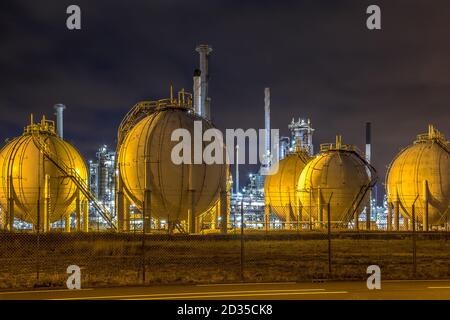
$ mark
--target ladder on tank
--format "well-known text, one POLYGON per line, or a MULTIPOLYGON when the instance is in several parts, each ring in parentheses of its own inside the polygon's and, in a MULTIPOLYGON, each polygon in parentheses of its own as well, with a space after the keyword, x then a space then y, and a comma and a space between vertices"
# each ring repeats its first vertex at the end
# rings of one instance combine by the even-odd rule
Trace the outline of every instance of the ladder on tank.
POLYGON ((117 230, 117 227, 114 222, 111 214, 107 208, 102 204, 98 201, 94 194, 89 190, 89 187, 85 180, 81 177, 75 169, 68 166, 62 161, 59 160, 58 156, 54 154, 49 150, 47 145, 42 139, 42 137, 36 134, 33 134, 33 140, 35 144, 38 148, 48 160, 52 162, 61 172, 72 180, 86 198, 91 202, 93 206, 100 215, 107 223, 109 226, 115 230, 117 230))

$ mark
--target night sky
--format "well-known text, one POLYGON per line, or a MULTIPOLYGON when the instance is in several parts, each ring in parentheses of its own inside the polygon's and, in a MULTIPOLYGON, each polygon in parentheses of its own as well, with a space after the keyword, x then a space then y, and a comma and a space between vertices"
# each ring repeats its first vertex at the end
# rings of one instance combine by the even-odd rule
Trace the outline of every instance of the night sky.
POLYGON ((210 64, 210 89, 213 122, 220 128, 260 128, 264 126, 263 115, 264 87, 271 87, 272 128, 280 128, 282 134, 288 134, 287 124, 294 117, 311 118, 315 130, 314 142, 317 150, 319 143, 333 142, 336 133, 343 134, 343 141, 364 148, 364 127, 366 120, 373 123, 373 162, 383 182, 387 165, 399 150, 412 142, 416 135, 426 131, 428 123, 433 123, 445 134, 449 135, 450 75, 450 1, 337 1, 266 1, 262 0, 240 1, 153 0, 149 1, 16 1, 2 0, 0 4, 0 141, 19 135, 29 120, 29 114, 53 116, 53 104, 64 103, 68 108, 65 114, 65 137, 77 147, 87 159, 93 158, 100 144, 115 145, 118 125, 128 110, 139 100, 166 98, 170 85, 191 90, 193 70, 199 66, 195 46, 200 43, 210 44, 213 48, 210 64), (369 31, 366 27, 366 9, 369 4, 378 4, 382 11, 382 31, 369 31), (80 5, 82 12, 82 31, 71 31, 66 28, 66 7, 71 4, 80 5))

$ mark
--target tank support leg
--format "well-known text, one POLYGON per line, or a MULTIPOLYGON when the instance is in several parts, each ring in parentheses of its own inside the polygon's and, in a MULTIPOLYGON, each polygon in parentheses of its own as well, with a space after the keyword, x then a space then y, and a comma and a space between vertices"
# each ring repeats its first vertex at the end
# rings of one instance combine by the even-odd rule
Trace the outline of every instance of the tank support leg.
POLYGON ((220 213, 220 207, 219 202, 218 202, 215 207, 214 212, 214 216, 211 225, 211 229, 215 230, 219 224, 218 224, 220 213))
POLYGON ((359 218, 358 214, 358 210, 355 210, 354 215, 354 220, 355 230, 359 230, 359 222, 358 218, 359 218))
POLYGON ((144 192, 144 197, 143 216, 143 232, 146 233, 150 232, 151 228, 151 190, 147 189, 144 192))
POLYGON ((122 191, 118 191, 117 194, 117 209, 118 227, 118 231, 120 232, 124 231, 125 211, 125 205, 124 194, 122 191))
POLYGON ((83 232, 88 232, 89 230, 89 204, 88 200, 84 200, 83 203, 83 232))
POLYGON ((322 201, 321 190, 319 186, 318 191, 318 197, 317 204, 318 216, 317 216, 319 224, 318 228, 322 228, 323 218, 323 210, 322 201))
POLYGON ((366 208, 366 230, 370 230, 371 228, 371 193, 369 190, 369 200, 368 204, 366 208))
POLYGON ((71 230, 71 216, 69 213, 65 218, 65 230, 66 232, 70 232, 71 230))
POLYGON ((80 193, 79 190, 76 199, 76 230, 77 232, 81 231, 81 218, 82 212, 81 214, 82 209, 81 204, 80 193))
POLYGON ((155 228, 158 230, 162 229, 161 228, 161 219, 155 219, 155 228))
POLYGON ((396 201, 394 204, 394 225, 395 231, 399 231, 399 218, 400 214, 399 212, 400 206, 399 201, 396 201))
POLYGON ((387 231, 391 231, 392 229, 392 203, 388 202, 387 213, 387 231))
POLYGON ((43 232, 45 232, 49 231, 50 227, 49 219, 50 199, 50 194, 49 190, 50 186, 50 176, 46 174, 45 176, 44 191, 44 198, 43 219, 43 232))
POLYGON ((123 212, 122 223, 122 231, 124 230, 127 232, 129 232, 131 227, 131 216, 129 210, 130 212, 130 203, 129 199, 125 197, 124 203, 124 207, 122 208, 123 212))
POLYGON ((9 231, 14 231, 14 200, 13 198, 9 198, 8 201, 8 212, 7 225, 6 229, 9 231))
POLYGON ((6 214, 4 210, 0 208, 1 214, 1 228, 2 230, 6 230, 6 214))
POLYGON ((196 229, 196 225, 195 206, 195 191, 193 190, 189 190, 190 197, 189 198, 188 220, 188 230, 187 230, 189 234, 195 234, 197 230, 196 229))
POLYGON ((407 231, 411 229, 410 226, 410 220, 405 216, 403 216, 403 221, 404 229, 407 230, 407 231))
POLYGON ((298 230, 302 230, 302 224, 301 226, 302 220, 302 210, 303 210, 302 206, 299 206, 298 213, 297 224, 297 228, 298 230))
POLYGON ((220 213, 221 217, 220 226, 221 232, 222 234, 226 234, 228 229, 228 195, 226 191, 221 191, 220 194, 220 213))
POLYGON ((291 230, 291 217, 293 214, 293 209, 291 205, 289 205, 289 212, 287 213, 286 220, 286 227, 284 227, 288 230, 291 230))
POLYGON ((270 230, 270 207, 267 203, 264 208, 264 220, 265 230, 268 231, 270 230))
POLYGON ((10 231, 14 231, 14 208, 15 204, 13 190, 13 181, 12 176, 8 176, 8 198, 7 211, 8 215, 7 224, 7 230, 10 231))

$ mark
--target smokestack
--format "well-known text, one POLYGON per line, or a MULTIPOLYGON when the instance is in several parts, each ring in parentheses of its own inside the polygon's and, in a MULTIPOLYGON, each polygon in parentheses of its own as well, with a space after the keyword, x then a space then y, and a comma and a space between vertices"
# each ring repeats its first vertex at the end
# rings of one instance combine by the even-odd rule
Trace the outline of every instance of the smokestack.
POLYGON ((239 192, 239 145, 236 145, 236 175, 235 180, 236 184, 235 187, 235 193, 238 194, 239 192))
MULTIPOLYGON (((264 112, 265 116, 265 156, 268 157, 270 156, 270 151, 271 153, 270 146, 270 88, 265 88, 265 96, 264 100, 265 106, 264 112)), ((267 161, 267 165, 269 166, 270 165, 267 161)))
POLYGON ((199 53, 200 59, 201 83, 201 115, 210 121, 210 115, 208 105, 210 104, 210 100, 208 96, 208 92, 209 72, 208 70, 209 56, 213 49, 208 45, 203 44, 197 46, 195 50, 199 53))
POLYGON ((366 159, 370 164, 371 160, 371 124, 372 123, 368 122, 366 124, 366 149, 365 151, 366 159))
POLYGON ((57 121, 56 120, 57 126, 57 133, 60 138, 63 139, 63 113, 66 108, 66 106, 62 104, 57 104, 53 107, 56 111, 56 115, 57 121))
POLYGON ((201 109, 202 100, 201 81, 201 72, 198 68, 194 71, 193 82, 193 95, 194 110, 195 114, 202 116, 201 109))

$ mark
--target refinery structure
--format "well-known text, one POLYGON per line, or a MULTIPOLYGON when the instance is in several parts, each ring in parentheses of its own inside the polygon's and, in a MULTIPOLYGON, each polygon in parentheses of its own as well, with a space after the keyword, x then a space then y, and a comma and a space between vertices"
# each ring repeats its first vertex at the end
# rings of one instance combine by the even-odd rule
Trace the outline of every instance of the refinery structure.
MULTIPOLYGON (((295 118, 287 125, 290 134, 279 138, 278 170, 275 174, 265 175, 265 170, 272 171, 273 161, 269 161, 257 172, 249 175, 249 183, 241 188, 239 184, 239 162, 232 168, 225 160, 220 164, 174 164, 170 155, 177 142, 170 139, 174 129, 183 129, 193 135, 195 122, 201 122, 203 129, 214 128, 212 101, 208 91, 209 81, 209 58, 213 49, 207 45, 200 45, 196 49, 200 57, 199 69, 194 70, 192 93, 182 90, 175 93, 171 87, 168 98, 139 102, 126 114, 119 127, 116 147, 100 146, 94 160, 86 162, 74 146, 64 140, 63 121, 64 104, 56 104, 56 122, 43 118, 36 121, 32 116, 22 135, 9 140, 0 152, 0 195, 1 229, 7 231, 83 231, 107 230, 117 232, 129 232, 139 230, 145 233, 159 232, 196 234, 203 232, 225 233, 238 228, 269 230, 296 230, 305 232, 330 228, 342 230, 372 230, 399 231, 413 228, 426 231, 447 229, 448 225, 450 190, 450 146, 443 134, 430 125, 427 133, 418 135, 415 141, 397 155, 389 166, 385 179, 379 177, 371 162, 371 124, 366 122, 366 148, 364 153, 355 146, 347 144, 339 134, 332 143, 321 144, 316 151, 313 145, 313 129, 311 119, 295 118), (378 205, 375 188, 384 182, 386 195, 383 205, 378 205)), ((266 134, 264 155, 269 159, 273 159, 270 148, 270 88, 264 88, 264 122, 266 134)))

